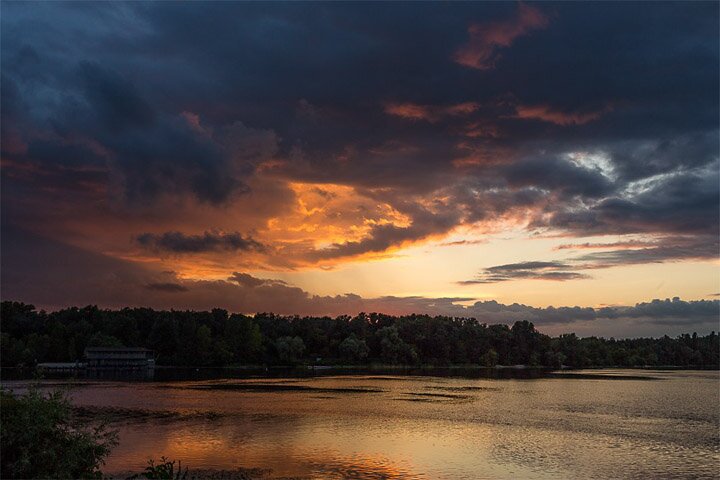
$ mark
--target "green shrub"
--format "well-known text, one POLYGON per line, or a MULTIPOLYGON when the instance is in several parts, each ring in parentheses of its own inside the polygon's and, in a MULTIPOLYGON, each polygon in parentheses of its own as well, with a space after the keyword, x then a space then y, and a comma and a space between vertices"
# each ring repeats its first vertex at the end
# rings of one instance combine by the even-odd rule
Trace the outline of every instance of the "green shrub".
POLYGON ((92 426, 84 425, 73 417, 70 403, 65 392, 59 390, 44 395, 37 387, 31 387, 28 392, 20 396, 15 396, 6 390, 0 390, 0 414, 1 474, 2 478, 36 478, 71 479, 102 478, 100 468, 104 463, 105 458, 117 443, 116 432, 108 431, 104 425, 92 426))

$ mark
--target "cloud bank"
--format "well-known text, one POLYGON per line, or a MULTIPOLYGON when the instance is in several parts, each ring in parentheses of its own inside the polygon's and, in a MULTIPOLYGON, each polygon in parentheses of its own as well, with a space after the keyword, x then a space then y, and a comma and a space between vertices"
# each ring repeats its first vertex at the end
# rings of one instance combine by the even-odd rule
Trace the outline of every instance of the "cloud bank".
MULTIPOLYGON (((595 283, 595 269, 664 262, 716 261, 720 231, 720 92, 719 6, 712 2, 644 4, 519 3, 319 4, 312 11, 293 3, 98 3, 83 9, 69 3, 4 2, 1 17, 0 139, 2 231, 22 231, 49 240, 14 254, 4 242, 1 257, 15 267, 2 271, 2 293, 38 303, 108 303, 122 290, 125 303, 161 301, 196 307, 231 304, 238 308, 265 308, 257 293, 269 290, 303 299, 287 303, 314 311, 340 311, 331 304, 354 306, 355 296, 317 300, 310 294, 276 282, 250 289, 251 279, 189 284, 184 279, 201 270, 223 280, 238 272, 298 271, 331 268, 395 254, 406 248, 473 230, 481 250, 483 234, 511 228, 529 237, 563 237, 566 245, 594 244, 587 237, 614 236, 601 248, 565 248, 565 253, 492 262, 474 278, 457 278, 461 283, 487 286, 531 279, 595 283), (64 275, 48 276, 27 266, 46 255, 64 275), (85 252, 74 264, 57 255, 70 244, 85 252), (44 277, 45 291, 34 287, 44 277)), ((386 300, 381 304, 456 309, 458 304, 440 299, 386 300)))

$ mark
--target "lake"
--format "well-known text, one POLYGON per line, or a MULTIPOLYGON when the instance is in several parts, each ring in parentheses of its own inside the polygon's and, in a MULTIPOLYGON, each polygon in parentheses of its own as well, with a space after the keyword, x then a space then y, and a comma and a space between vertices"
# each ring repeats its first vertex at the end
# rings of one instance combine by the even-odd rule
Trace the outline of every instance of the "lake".
MULTIPOLYGON (((479 378, 413 375, 331 375, 294 378, 235 378, 152 382, 80 381, 70 391, 74 403, 90 412, 108 414, 119 431, 120 442, 107 461, 105 473, 143 470, 149 456, 177 459, 191 468, 231 470, 241 466, 271 469, 270 477, 385 479, 390 478, 426 479, 609 478, 717 478, 720 470, 720 376, 717 371, 583 370, 530 378, 479 378)), ((10 388, 22 388, 25 382, 2 382, 10 388)))

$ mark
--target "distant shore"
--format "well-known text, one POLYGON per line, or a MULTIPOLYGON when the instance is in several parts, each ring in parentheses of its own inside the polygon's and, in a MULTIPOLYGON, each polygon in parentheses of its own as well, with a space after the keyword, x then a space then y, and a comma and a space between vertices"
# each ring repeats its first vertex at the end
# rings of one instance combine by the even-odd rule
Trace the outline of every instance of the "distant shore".
POLYGON ((285 366, 241 365, 213 367, 209 366, 177 366, 163 365, 154 367, 154 375, 137 377, 121 371, 115 372, 111 371, 90 373, 83 370, 67 371, 56 371, 31 367, 0 367, 0 380, 29 380, 35 378, 59 379, 112 380, 162 381, 207 380, 222 378, 253 378, 300 377, 374 374, 372 375, 453 376, 476 378, 549 378, 591 370, 680 371, 719 371, 720 366, 680 366, 674 365, 626 367, 622 366, 591 366, 582 368, 566 366, 551 368, 543 366, 519 365, 498 365, 491 367, 476 365, 409 365, 372 364, 368 365, 307 365, 285 366))

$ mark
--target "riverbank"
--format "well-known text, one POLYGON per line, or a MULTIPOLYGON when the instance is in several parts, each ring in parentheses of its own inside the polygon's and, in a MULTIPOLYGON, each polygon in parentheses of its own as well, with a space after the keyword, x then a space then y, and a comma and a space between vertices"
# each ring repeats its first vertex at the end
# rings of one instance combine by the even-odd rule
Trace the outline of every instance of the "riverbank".
MULTIPOLYGON (((373 364, 368 366, 349 365, 281 366, 184 367, 166 366, 155 367, 149 375, 136 375, 131 372, 107 370, 100 375, 82 371, 64 372, 38 371, 28 368, 7 367, 0 369, 0 381, 30 380, 35 378, 75 380, 84 382, 93 381, 113 381, 160 382, 213 380, 231 378, 237 379, 252 378, 307 378, 331 376, 395 375, 410 376, 441 376, 482 379, 527 379, 550 378, 563 374, 580 373, 591 370, 596 372, 618 370, 619 368, 606 367, 592 368, 573 368, 565 366, 555 369, 538 366, 519 365, 487 367, 475 365, 463 365, 441 366, 425 365, 421 366, 373 364)), ((637 372, 654 371, 719 371, 719 366, 689 367, 666 365, 658 367, 644 367, 620 368, 637 372)))

